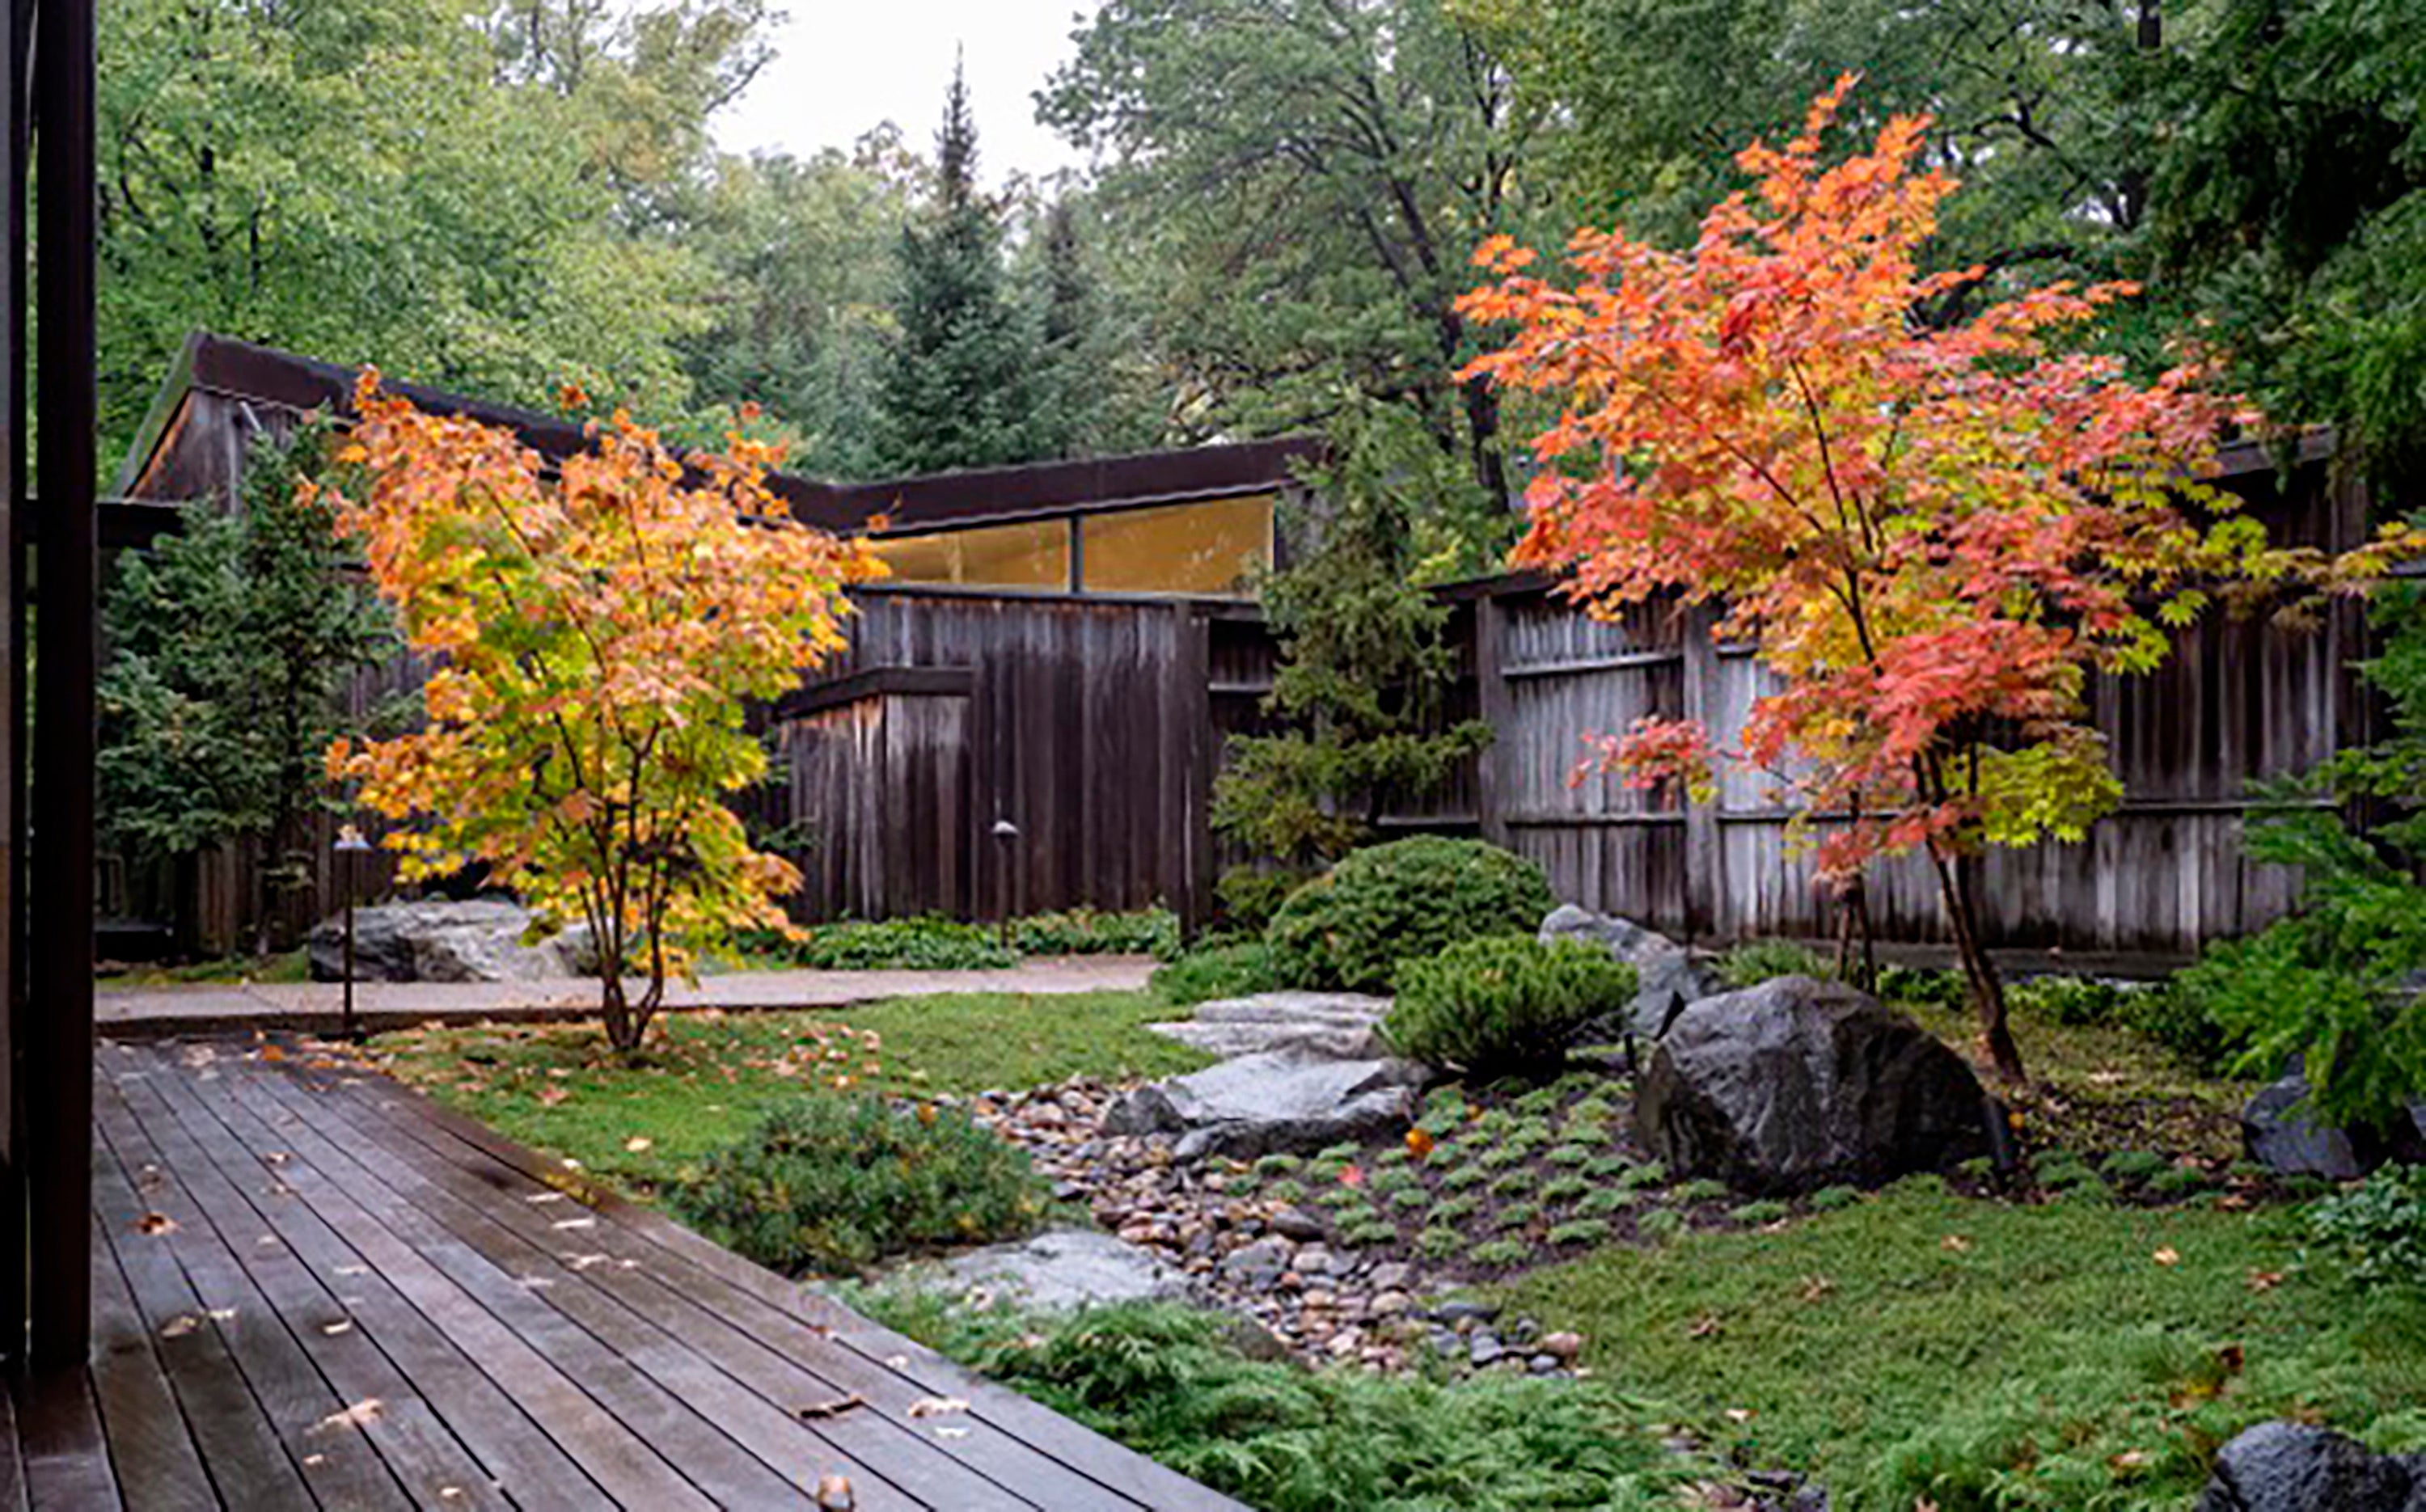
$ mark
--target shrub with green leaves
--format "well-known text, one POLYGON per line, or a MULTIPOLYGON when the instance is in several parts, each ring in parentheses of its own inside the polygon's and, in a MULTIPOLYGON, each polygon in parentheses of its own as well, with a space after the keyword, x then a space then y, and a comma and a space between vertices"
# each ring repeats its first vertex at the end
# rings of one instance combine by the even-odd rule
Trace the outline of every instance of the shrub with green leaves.
POLYGON ((2064 1026, 2094 1026, 2116 1021, 2125 994, 2113 984, 2091 978, 2050 974, 2013 982, 2006 989, 2010 1007, 2020 1015, 2064 1026))
POLYGON ((1222 925, 1229 931, 1261 934, 1288 897, 1310 878, 1310 872, 1293 869, 1265 869, 1238 865, 1224 871, 1215 885, 1216 901, 1222 925))
POLYGON ((1694 1202, 1721 1200, 1730 1195, 1724 1182, 1712 1178, 1700 1178, 1683 1183, 1675 1188, 1672 1194, 1674 1199, 1681 1202, 1694 1202))
POLYGON ((1543 1184, 1538 1195, 1545 1202, 1565 1202, 1581 1198, 1593 1190, 1591 1182, 1579 1175, 1569 1174, 1557 1177, 1543 1184))
POLYGON ((790 944, 786 952, 795 965, 818 970, 965 970, 1007 967, 1018 964, 1017 953, 1004 947, 991 929, 937 916, 921 916, 875 922, 849 921, 812 927, 805 940, 790 944))
POLYGON ((1027 956, 1124 955, 1149 956, 1168 961, 1178 955, 1179 930, 1177 918, 1170 909, 1161 908, 1124 912, 1080 909, 1029 915, 1011 922, 1012 948, 1027 956))
POLYGON ((671 1203, 684 1220, 735 1251, 780 1272, 843 1275, 898 1254, 1017 1236, 1029 1231, 1044 1212, 1045 1193, 1023 1153, 952 1107, 901 1108, 872 1095, 810 1095, 778 1106, 749 1136, 708 1157, 698 1176, 672 1190, 671 1203))
POLYGON ((1860 1189, 1847 1185, 1832 1185, 1812 1193, 1807 1199, 1810 1206, 1817 1211, 1839 1211, 1858 1205, 1864 1199, 1860 1189))
POLYGON ((1608 1223, 1600 1219, 1586 1217, 1564 1223, 1552 1228, 1546 1235, 1547 1242, 1554 1247, 1566 1247, 1600 1243, 1608 1238, 1611 1231, 1608 1223))
POLYGON ((1543 943, 1522 936, 1463 941, 1428 958, 1406 960, 1398 969, 1396 999, 1383 1032, 1401 1054, 1431 1065, 1454 1067, 1476 1073, 1556 1065, 1563 1059, 1578 1030, 1593 1021, 1622 1010, 1635 994, 1636 972, 1594 946, 1567 939, 1543 943))
POLYGON ((1761 1226, 1777 1222, 1789 1216, 1791 1210, 1786 1202, 1771 1199, 1745 1203, 1732 1210, 1730 1216, 1736 1222, 1749 1226, 1761 1226))
POLYGON ((1960 972, 1890 965, 1880 969, 1877 996, 1887 1002, 1945 1007, 1958 1007, 1966 1001, 1968 989, 1960 972))
POLYGON ((2162 1154, 2143 1150, 2127 1150, 2112 1153, 2100 1163, 2100 1169, 2107 1179, 2120 1182, 2144 1182, 2163 1172, 2170 1164, 2162 1154))
POLYGON ((1208 946, 1185 953, 1155 970, 1150 979, 1151 989, 1176 1006, 1190 1006, 1204 1002, 1252 995, 1274 989, 1279 984, 1273 973, 1270 948, 1258 940, 1208 946))
POLYGON ((2320 1245, 2338 1252, 2348 1261, 2352 1279, 2364 1286, 2426 1288, 2426 1166, 2395 1165, 2383 1167, 2359 1185, 2314 1204, 2308 1219, 2312 1236, 2320 1245))
POLYGON ((1512 853, 1480 842, 1421 836, 1355 851, 1293 894, 1277 912, 1267 934, 1276 976, 1286 988, 1387 991, 1399 961, 1431 956, 1460 941, 1499 935, 1532 935, 1556 902, 1540 867, 1512 853))
POLYGON ((1604 1188, 1591 1193, 1578 1203, 1576 1212, 1580 1216, 1591 1217, 1610 1215, 1635 1206, 1640 1199, 1638 1194, 1632 1191, 1615 1188, 1604 1188))

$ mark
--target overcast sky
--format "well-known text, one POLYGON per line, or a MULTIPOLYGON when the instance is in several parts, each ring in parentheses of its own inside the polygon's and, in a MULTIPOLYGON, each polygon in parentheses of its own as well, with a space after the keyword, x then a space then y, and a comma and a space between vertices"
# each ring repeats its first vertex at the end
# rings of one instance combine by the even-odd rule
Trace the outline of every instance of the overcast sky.
POLYGON ((897 121, 918 151, 930 151, 957 47, 962 47, 979 135, 980 171, 986 183, 998 185, 1012 169, 1038 175, 1079 163, 1079 155, 1034 120, 1033 93, 1071 52, 1077 13, 1096 9, 1097 0, 881 0, 847 5, 831 0, 790 0, 791 20, 778 36, 778 56, 721 120, 718 139, 731 150, 783 149, 803 157, 827 145, 844 147, 884 120, 897 121))

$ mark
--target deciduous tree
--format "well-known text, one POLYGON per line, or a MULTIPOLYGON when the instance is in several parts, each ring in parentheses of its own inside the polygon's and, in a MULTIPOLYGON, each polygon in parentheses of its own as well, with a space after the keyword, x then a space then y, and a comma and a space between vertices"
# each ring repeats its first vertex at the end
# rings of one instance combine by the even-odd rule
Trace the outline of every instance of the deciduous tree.
POLYGON ((1980 932, 1974 858, 1981 847, 2077 838, 2121 796, 2083 696, 2092 674, 2145 672, 2168 654, 2169 631, 2225 597, 2297 584, 2330 588, 2360 581, 2401 544, 2392 538, 2337 561, 2268 543, 2263 530, 2203 480, 2232 408, 2185 364, 2146 384, 2072 341, 2126 287, 2050 285, 1933 329, 1913 314, 1978 271, 1921 272, 1920 252, 1954 184, 1942 170, 1915 171, 1927 120, 1892 119, 1868 150, 1825 164, 1820 140, 1852 83, 1849 76, 1815 104, 1800 136, 1739 154, 1757 192, 1730 196, 1706 214, 1692 250, 1680 255, 1618 233, 1580 232, 1571 243, 1572 287, 1523 272, 1532 254, 1502 240, 1482 258, 1500 279, 1465 299, 1469 315, 1517 323, 1508 346, 1475 362, 1472 373, 1556 397, 1563 411, 1543 436, 1525 558, 1566 572, 1585 603, 1607 611, 1658 596, 1719 604, 1718 635, 1753 643, 1784 687, 1753 705, 1739 751, 1713 752, 1703 730, 1662 716, 1607 742, 1607 758, 1645 782, 1676 778, 1701 791, 1720 755, 1767 773, 1798 807, 1823 877, 1847 879, 1876 859, 1918 852, 1934 873, 1994 1065, 2010 1079, 2023 1072, 1980 932))
POLYGON ((367 471, 365 486, 334 500, 338 528, 364 547, 374 584, 396 608, 411 646, 431 661, 423 729, 396 739, 331 747, 327 766, 385 817, 417 821, 388 835, 409 879, 448 874, 475 861, 528 899, 542 926, 587 925, 600 963, 605 1030, 617 1050, 637 1051, 671 973, 736 928, 788 928, 777 900, 799 885, 794 868, 752 847, 727 796, 764 777, 767 753, 744 726, 747 700, 777 698, 843 643, 844 587, 878 570, 865 551, 796 523, 764 485, 774 449, 735 434, 724 453, 676 458, 657 435, 621 414, 592 428, 594 449, 563 458, 557 479, 509 432, 420 411, 380 389, 377 372, 365 369, 355 395, 359 421, 348 457, 367 471), (637 1001, 626 990, 626 968, 646 979, 637 1001))

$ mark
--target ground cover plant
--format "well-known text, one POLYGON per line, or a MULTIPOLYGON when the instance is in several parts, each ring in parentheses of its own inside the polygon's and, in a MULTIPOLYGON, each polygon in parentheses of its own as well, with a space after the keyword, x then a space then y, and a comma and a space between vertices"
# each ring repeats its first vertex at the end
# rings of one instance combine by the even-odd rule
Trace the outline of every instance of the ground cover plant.
POLYGON ((1540 942, 1527 935, 1461 941, 1431 956, 1401 961, 1395 975, 1395 998, 1383 1030, 1399 1054, 1436 1066, 1452 1066, 1475 1075, 1557 1067, 1582 1027, 1624 1008, 1636 990, 1636 972, 1596 945, 1567 940, 1540 942))
POLYGON ((2242 1425, 2279 1415, 2321 1419, 2387 1444, 2426 1444, 2426 1293, 2355 1295, 2331 1264, 2303 1262, 2304 1223, 2293 1208, 2251 1214, 2200 1201, 2152 1209, 2082 1201, 2030 1205, 1966 1199, 1933 1182, 1915 1182, 1775 1229, 1686 1233, 1660 1249, 1612 1249, 1523 1276, 1498 1294, 1507 1306, 1585 1334, 1595 1373, 1674 1406, 1730 1456, 1817 1472, 1847 1512, 2124 1509, 2180 1508, 2195 1495, 2213 1450, 2242 1425))
POLYGON ((1274 970, 1270 948, 1259 940, 1237 940, 1226 942, 1205 944, 1183 953, 1152 973, 1151 989, 1177 1008, 1217 999, 1243 996, 1276 989, 1280 985, 1274 970))
POLYGON ((1289 1363, 1245 1356, 1220 1317, 1170 1305, 1127 1305, 1050 1319, 948 1308, 906 1293, 862 1290, 850 1298, 859 1309, 1128 1446, 1266 1512, 1629 1512, 1671 1505, 1684 1468, 1647 1428, 1658 1415, 1607 1384, 1499 1376, 1454 1383, 1342 1370, 1309 1372, 1289 1363))
POLYGON ((419 1028, 378 1036, 366 1048, 370 1062, 520 1142, 576 1161, 582 1170, 643 1197, 655 1196, 697 1173, 708 1153, 741 1138, 772 1110, 808 1096, 870 1091, 914 1101, 1045 1084, 1083 1075, 1108 1078, 1172 1074, 1205 1065, 1205 1056, 1141 1027, 1169 1015, 1168 1006, 1148 993, 1105 992, 1053 996, 967 994, 906 999, 812 1013, 688 1012, 665 1016, 635 1062, 602 1050, 593 1027, 576 1024, 419 1028))

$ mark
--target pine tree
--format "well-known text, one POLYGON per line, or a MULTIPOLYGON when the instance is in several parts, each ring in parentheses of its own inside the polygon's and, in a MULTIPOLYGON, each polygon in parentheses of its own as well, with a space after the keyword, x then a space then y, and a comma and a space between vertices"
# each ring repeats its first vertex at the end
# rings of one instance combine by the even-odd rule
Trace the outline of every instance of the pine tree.
POLYGON ((894 304, 898 330, 890 367, 881 384, 881 453, 886 470, 900 475, 1018 463, 1036 456, 1035 348, 1023 313, 1003 292, 1003 227, 998 209, 977 186, 977 137, 963 74, 956 68, 938 140, 937 189, 933 205, 903 232, 898 249, 900 286, 894 304))

